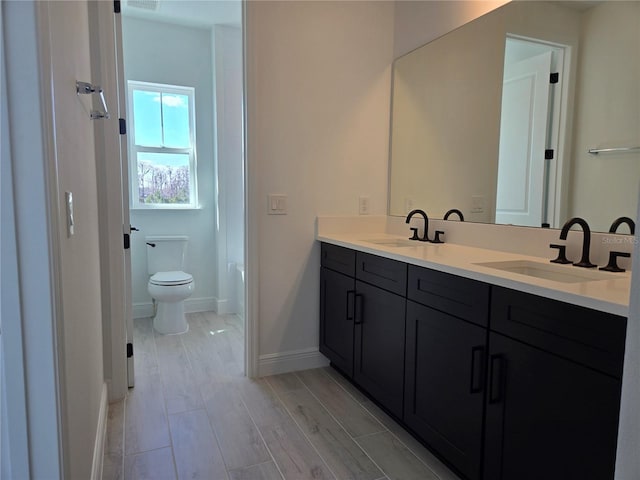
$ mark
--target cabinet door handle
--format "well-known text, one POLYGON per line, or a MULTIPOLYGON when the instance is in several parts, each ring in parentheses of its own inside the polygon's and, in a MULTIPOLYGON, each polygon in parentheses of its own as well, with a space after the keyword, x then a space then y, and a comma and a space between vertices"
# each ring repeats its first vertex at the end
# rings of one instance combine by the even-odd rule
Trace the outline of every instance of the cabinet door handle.
POLYGON ((358 325, 363 323, 362 321, 363 299, 363 295, 361 294, 356 293, 355 295, 355 299, 354 324, 358 325))
POLYGON ((484 357, 484 346, 474 346, 471 351, 471 369, 470 392, 472 394, 481 392, 483 388, 484 366, 483 355, 484 357))
POLYGON ((502 355, 499 354, 490 356, 489 391, 489 404, 494 404, 502 401, 506 368, 506 361, 502 355))
POLYGON ((347 293, 347 306, 346 319, 349 320, 354 320, 355 311, 355 301, 354 303, 355 290, 349 290, 345 293, 347 293))

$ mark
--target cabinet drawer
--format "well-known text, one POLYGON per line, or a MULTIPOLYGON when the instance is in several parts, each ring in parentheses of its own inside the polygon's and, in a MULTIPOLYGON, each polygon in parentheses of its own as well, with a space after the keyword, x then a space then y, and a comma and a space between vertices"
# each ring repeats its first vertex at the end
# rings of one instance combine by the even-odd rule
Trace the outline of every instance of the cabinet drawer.
POLYGON ((404 296, 406 295, 407 273, 407 264, 386 258, 361 252, 357 252, 356 259, 356 278, 394 293, 404 296))
POLYGON ((425 268, 410 265, 408 273, 408 298, 412 300, 435 309, 482 326, 487 326, 489 309, 489 285, 473 280, 425 268))
POLYGON ((321 243, 321 265, 332 270, 354 277, 355 275, 355 262, 356 256, 355 251, 347 248, 326 243, 321 243))
POLYGON ((493 287, 490 329, 565 358, 575 361, 613 376, 621 379, 624 353, 626 326, 626 318, 554 300, 500 287, 493 287))

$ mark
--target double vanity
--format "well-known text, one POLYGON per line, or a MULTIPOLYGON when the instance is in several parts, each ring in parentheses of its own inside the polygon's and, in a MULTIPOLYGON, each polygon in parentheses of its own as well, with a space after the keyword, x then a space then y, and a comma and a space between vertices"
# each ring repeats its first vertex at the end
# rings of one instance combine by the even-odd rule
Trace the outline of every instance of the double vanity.
POLYGON ((614 474, 630 273, 613 273, 550 263, 548 259, 451 243, 439 244, 420 242, 388 233, 319 232, 317 238, 321 243, 320 350, 336 368, 463 477, 470 480, 612 479, 614 474))

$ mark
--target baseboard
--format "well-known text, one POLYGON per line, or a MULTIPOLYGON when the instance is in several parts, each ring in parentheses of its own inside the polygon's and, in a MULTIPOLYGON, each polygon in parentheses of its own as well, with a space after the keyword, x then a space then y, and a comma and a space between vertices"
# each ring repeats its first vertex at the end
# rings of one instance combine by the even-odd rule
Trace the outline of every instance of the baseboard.
POLYGON ((99 415, 93 454, 92 468, 90 480, 101 480, 102 476, 104 452, 107 430, 108 407, 107 396, 107 392, 108 390, 106 382, 103 385, 101 394, 99 415))
POLYGON ((309 348, 300 350, 259 355, 258 376, 263 376, 279 374, 294 371, 327 366, 330 361, 320 353, 317 348, 309 348))
POLYGON ((132 307, 132 315, 134 319, 139 318, 145 318, 153 316, 154 313, 153 308, 153 304, 150 302, 146 303, 134 303, 132 307))
POLYGON ((238 313, 236 312, 235 312, 232 306, 232 302, 231 302, 227 299, 216 299, 216 306, 214 311, 219 314, 225 314, 238 313))
MULTIPOLYGON (((213 311, 217 313, 231 313, 233 312, 220 311, 220 305, 228 301, 224 300, 220 300, 214 297, 200 297, 198 298, 190 298, 185 301, 185 312, 189 313, 213 311)), ((154 307, 152 302, 146 302, 142 303, 134 303, 132 311, 133 318, 147 318, 154 315, 154 307)))
POLYGON ((190 298, 185 301, 185 312, 188 313, 203 312, 212 311, 217 312, 217 304, 218 300, 214 297, 201 297, 199 298, 190 298))

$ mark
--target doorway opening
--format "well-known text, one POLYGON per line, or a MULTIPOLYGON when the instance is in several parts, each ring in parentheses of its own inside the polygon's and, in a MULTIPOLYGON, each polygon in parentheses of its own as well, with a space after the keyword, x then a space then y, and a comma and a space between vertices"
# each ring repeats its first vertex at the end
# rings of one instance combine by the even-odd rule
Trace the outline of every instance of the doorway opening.
POLYGON ((134 376, 151 375, 157 366, 163 385, 172 385, 164 395, 167 401, 185 402, 198 397, 198 393, 189 391, 189 385, 213 375, 243 375, 245 371, 244 310, 244 220, 243 97, 242 17, 241 2, 190 2, 169 0, 161 2, 122 2, 122 38, 124 89, 127 94, 128 171, 122 173, 128 180, 131 225, 139 229, 131 234, 131 291, 132 313, 127 338, 133 339, 134 367, 129 372, 129 387, 134 385, 134 376), (193 289, 183 303, 189 329, 184 335, 162 336, 153 330, 152 319, 157 312, 157 301, 149 294, 149 254, 157 243, 154 238, 177 238, 186 244, 181 270, 193 277, 193 289))

